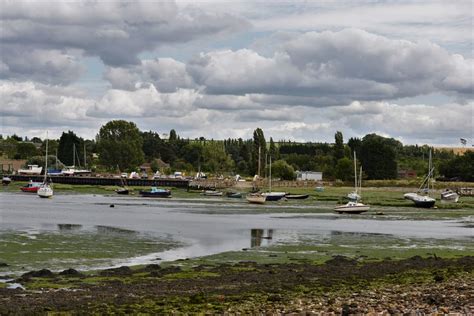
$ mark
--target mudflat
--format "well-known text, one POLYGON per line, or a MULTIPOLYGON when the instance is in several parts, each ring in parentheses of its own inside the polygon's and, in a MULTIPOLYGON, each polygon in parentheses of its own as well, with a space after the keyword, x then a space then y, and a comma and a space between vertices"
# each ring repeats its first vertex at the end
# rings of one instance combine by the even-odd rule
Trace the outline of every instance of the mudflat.
POLYGON ((30 271, 12 282, 21 283, 26 289, 0 289, 0 315, 28 314, 40 314, 50 312, 69 312, 81 314, 111 314, 193 312, 224 313, 286 313, 319 312, 335 314, 386 313, 431 313, 440 314, 453 313, 468 314, 474 312, 474 257, 470 256, 448 259, 433 256, 425 258, 417 256, 402 260, 385 259, 373 261, 336 256, 322 264, 315 264, 310 262, 296 263, 264 264, 248 261, 229 264, 222 263, 206 265, 180 265, 180 261, 165 267, 155 264, 132 268, 126 267, 97 271, 85 274, 71 269, 56 274, 48 270, 30 271))

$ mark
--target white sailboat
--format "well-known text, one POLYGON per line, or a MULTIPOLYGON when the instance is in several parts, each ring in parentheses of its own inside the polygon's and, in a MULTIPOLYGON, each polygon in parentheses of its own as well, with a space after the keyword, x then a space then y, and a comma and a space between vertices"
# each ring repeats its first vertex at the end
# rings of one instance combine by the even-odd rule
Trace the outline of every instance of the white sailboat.
POLYGON ((361 190, 362 170, 361 166, 360 171, 359 182, 357 176, 357 167, 356 154, 354 151, 354 169, 355 181, 354 192, 347 195, 350 200, 347 204, 338 206, 334 208, 334 211, 340 214, 346 213, 349 214, 359 214, 370 210, 370 206, 359 202, 361 198, 361 190))
POLYGON ((434 198, 430 197, 430 189, 431 179, 433 175, 434 168, 432 164, 432 154, 430 149, 429 156, 429 160, 428 173, 417 192, 408 193, 404 194, 404 198, 410 200, 414 202, 416 207, 429 208, 433 207, 436 201, 434 198))
POLYGON ((45 162, 45 166, 44 179, 37 192, 37 195, 42 198, 49 198, 53 196, 53 190, 52 185, 50 185, 47 181, 47 177, 48 171, 47 173, 48 161, 48 135, 46 138, 46 149, 45 162))

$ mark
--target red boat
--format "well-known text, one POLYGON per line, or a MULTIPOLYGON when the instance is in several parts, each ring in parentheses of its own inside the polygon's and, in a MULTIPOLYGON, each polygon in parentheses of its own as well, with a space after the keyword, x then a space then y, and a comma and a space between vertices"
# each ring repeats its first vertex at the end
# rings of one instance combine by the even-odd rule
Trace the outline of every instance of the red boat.
POLYGON ((40 187, 41 183, 37 182, 32 182, 31 180, 28 184, 20 188, 22 190, 20 191, 26 192, 37 193, 37 192, 40 187))

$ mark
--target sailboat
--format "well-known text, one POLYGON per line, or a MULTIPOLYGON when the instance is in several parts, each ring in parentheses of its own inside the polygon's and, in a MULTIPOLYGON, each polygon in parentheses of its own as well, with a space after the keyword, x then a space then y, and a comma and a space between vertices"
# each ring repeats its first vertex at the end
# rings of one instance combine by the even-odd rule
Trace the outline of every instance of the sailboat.
POLYGON ((432 164, 432 154, 430 149, 429 156, 429 161, 428 172, 417 192, 408 193, 404 194, 404 198, 410 200, 414 202, 416 207, 429 208, 433 207, 436 201, 434 198, 430 197, 430 189, 431 179, 433 175, 434 168, 432 164))
POLYGON ((47 173, 48 159, 48 136, 46 139, 46 149, 45 162, 45 166, 44 179, 37 192, 37 195, 42 198, 49 198, 53 196, 53 190, 52 185, 49 184, 47 180, 48 172, 47 173))
MULTIPOLYGON (((77 155, 75 144, 73 142, 73 165, 69 167, 66 167, 66 169, 62 170, 62 174, 65 175, 71 176, 76 175, 86 174, 90 174, 92 172, 89 170, 83 169, 76 169, 75 164, 76 155, 77 155)), ((86 151, 85 143, 84 146, 84 164, 86 164, 86 154, 85 149, 86 151)), ((79 168, 80 168, 80 163, 79 158, 78 156, 79 168)))
POLYGON ((370 205, 366 205, 358 201, 361 199, 361 190, 362 170, 362 166, 360 169, 359 181, 357 175, 357 165, 356 154, 354 151, 354 173, 355 179, 354 184, 354 192, 347 195, 350 200, 347 204, 335 207, 334 211, 340 214, 344 213, 351 214, 359 214, 370 210, 370 205))
POLYGON ((272 172, 271 165, 272 165, 271 156, 270 157, 269 176, 269 192, 266 192, 262 193, 262 197, 263 195, 266 199, 266 201, 277 201, 285 197, 286 193, 287 192, 272 192, 272 175, 271 170, 272 172))

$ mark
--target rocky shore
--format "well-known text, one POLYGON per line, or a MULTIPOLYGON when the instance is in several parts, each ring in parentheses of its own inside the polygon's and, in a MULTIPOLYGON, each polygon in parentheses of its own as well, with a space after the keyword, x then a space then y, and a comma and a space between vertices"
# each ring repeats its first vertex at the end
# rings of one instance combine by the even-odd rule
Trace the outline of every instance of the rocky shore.
POLYGON ((429 258, 414 257, 406 260, 385 260, 374 262, 365 262, 338 256, 321 265, 308 263, 292 264, 257 264, 253 262, 199 266, 183 269, 178 264, 168 267, 153 265, 136 268, 123 267, 86 274, 70 269, 59 273, 43 270, 26 273, 14 281, 23 285, 27 289, 14 289, 0 288, 0 315, 46 314, 50 312, 69 312, 73 314, 132 314, 140 313, 161 314, 166 313, 256 314, 299 314, 358 315, 362 314, 377 315, 457 315, 474 315, 474 257, 469 256, 455 259, 429 258))

